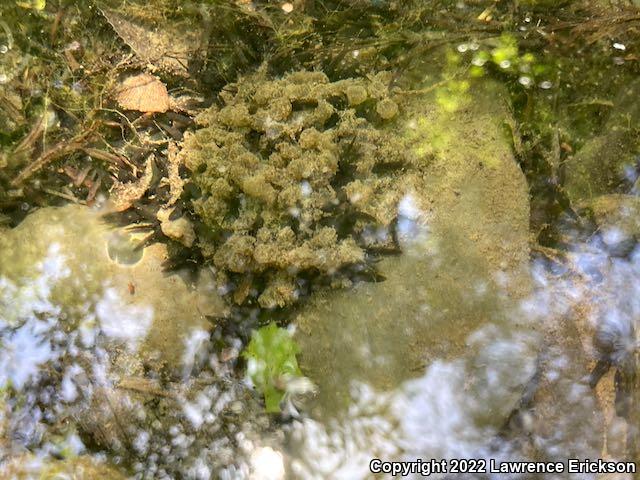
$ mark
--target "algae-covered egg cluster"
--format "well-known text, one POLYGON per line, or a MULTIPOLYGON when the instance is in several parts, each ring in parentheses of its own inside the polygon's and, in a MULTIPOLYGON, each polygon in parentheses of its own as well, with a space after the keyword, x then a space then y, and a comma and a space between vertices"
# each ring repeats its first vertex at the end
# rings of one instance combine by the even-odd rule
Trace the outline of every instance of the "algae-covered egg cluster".
POLYGON ((181 155, 199 192, 193 202, 195 212, 202 224, 198 242, 205 257, 211 260, 223 279, 235 287, 234 300, 241 304, 254 293, 263 308, 282 307, 293 303, 300 294, 302 273, 308 272, 325 278, 364 261, 366 247, 393 242, 389 227, 394 220, 399 193, 395 187, 399 173, 409 164, 401 144, 389 132, 388 124, 400 113, 389 87, 391 77, 384 72, 373 76, 332 82, 321 72, 300 71, 288 74, 278 79, 269 79, 261 72, 223 89, 220 105, 215 105, 198 117, 201 128, 186 137, 181 155))

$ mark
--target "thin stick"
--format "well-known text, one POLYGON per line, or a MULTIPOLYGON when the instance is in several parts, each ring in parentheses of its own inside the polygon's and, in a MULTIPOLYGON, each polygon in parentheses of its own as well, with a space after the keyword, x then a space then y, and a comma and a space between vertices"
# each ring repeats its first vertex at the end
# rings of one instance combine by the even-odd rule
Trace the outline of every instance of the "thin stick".
POLYGON ((38 158, 26 167, 11 181, 11 186, 16 187, 19 185, 25 180, 29 178, 34 174, 45 166, 57 159, 65 155, 72 153, 80 148, 80 144, 76 142, 60 142, 47 151, 42 153, 38 158))
POLYGON ((83 201, 76 198, 75 196, 61 192, 46 188, 43 188, 42 191, 51 195, 53 195, 73 202, 79 204, 85 204, 87 203, 83 201))

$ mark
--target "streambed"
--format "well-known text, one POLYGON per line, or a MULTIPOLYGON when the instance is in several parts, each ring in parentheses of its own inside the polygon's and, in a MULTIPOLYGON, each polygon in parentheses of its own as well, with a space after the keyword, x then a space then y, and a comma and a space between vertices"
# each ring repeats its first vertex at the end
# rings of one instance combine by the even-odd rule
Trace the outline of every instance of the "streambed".
MULTIPOLYGON (((58 99, 28 136, 20 137, 26 117, 14 116, 0 160, 0 476, 10 478, 369 479, 371 459, 402 461, 482 458, 488 461, 566 462, 569 458, 635 461, 640 450, 636 327, 638 315, 638 85, 632 41, 592 40, 606 50, 595 55, 596 84, 613 69, 603 97, 578 97, 580 81, 596 88, 587 74, 559 83, 551 74, 566 75, 566 56, 553 63, 546 49, 525 53, 532 17, 562 33, 562 26, 547 20, 538 2, 516 8, 516 18, 494 6, 447 5, 443 12, 460 11, 476 22, 465 39, 439 44, 440 36, 416 27, 404 39, 413 64, 390 48, 352 48, 342 57, 331 50, 307 57, 293 19, 315 12, 313 2, 235 2, 229 9, 260 32, 245 49, 259 56, 260 35, 272 29, 288 40, 299 64, 286 65, 280 45, 264 57, 262 66, 242 66, 243 52, 228 50, 211 64, 179 41, 173 56, 165 39, 185 28, 182 20, 154 34, 103 5, 95 11, 137 60, 126 66, 113 101, 138 94, 130 79, 153 85, 154 95, 115 105, 127 133, 103 136, 112 148, 100 154, 94 137, 76 136, 47 150, 48 130, 63 131, 71 121, 58 99), (258 333, 274 324, 295 353, 284 361, 287 371, 256 376, 282 353, 273 346, 256 359, 258 333), (78 152, 112 163, 106 171, 83 165, 78 152), (216 91, 206 106, 186 90, 216 91), (157 57, 144 47, 144 38, 157 42, 157 57), (499 15, 503 33, 493 34, 493 15, 499 15), (516 21, 518 38, 505 26, 516 21)), ((208 30, 195 29, 191 44, 215 31, 223 42, 240 42, 231 30, 216 29, 204 6, 194 14, 208 30)), ((390 30, 399 7, 382 2, 354 2, 343 8, 380 10, 390 30)), ((11 83, 0 95, 3 116, 9 112, 22 88, 11 83)), ((434 478, 528 478, 490 471, 465 475, 433 474, 434 478)), ((54 6, 25 5, 20 7, 45 20, 54 6)), ((89 60, 82 47, 64 49, 66 58, 89 60)), ((559 478, 627 479, 587 472, 559 478)), ((316 44, 327 46, 324 28, 332 26, 330 18, 318 28, 316 44)), ((623 7, 618 14, 633 26, 633 11, 623 7)), ((11 69, 21 69, 11 42, 11 69)), ((129 6, 132 20, 145 11, 129 6)))

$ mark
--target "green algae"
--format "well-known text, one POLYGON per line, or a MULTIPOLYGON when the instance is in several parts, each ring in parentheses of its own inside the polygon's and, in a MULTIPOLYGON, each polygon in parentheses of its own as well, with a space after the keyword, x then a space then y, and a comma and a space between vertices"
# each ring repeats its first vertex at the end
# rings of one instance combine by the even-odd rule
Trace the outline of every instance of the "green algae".
MULTIPOLYGON (((409 165, 401 144, 378 126, 398 116, 398 106, 388 89, 389 75, 382 73, 375 76, 331 82, 323 73, 302 71, 289 74, 279 79, 269 80, 260 73, 227 87, 222 93, 223 104, 211 108, 199 116, 200 129, 186 137, 181 156, 201 194, 192 203, 207 233, 198 239, 201 249, 225 277, 232 279, 239 274, 257 276, 264 285, 258 292, 258 302, 263 308, 290 306, 298 296, 296 281, 301 274, 312 271, 321 276, 337 274, 341 269, 364 262, 366 244, 361 237, 367 228, 389 228, 395 217, 392 206, 398 201, 394 173, 409 165)), ((389 237, 380 243, 389 245, 389 237)))

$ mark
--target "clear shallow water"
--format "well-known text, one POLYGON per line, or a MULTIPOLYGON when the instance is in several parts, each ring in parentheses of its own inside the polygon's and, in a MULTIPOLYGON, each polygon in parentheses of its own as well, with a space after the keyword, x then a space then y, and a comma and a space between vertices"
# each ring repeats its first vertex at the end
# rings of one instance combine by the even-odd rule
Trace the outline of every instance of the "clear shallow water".
MULTIPOLYGON (((328 372, 305 360, 311 347, 303 340, 302 368, 321 389, 289 421, 274 427, 261 412, 259 401, 233 372, 234 351, 215 352, 208 345, 211 333, 195 326, 178 334, 155 332, 161 342, 152 347, 151 325, 163 321, 154 286, 136 276, 136 293, 112 283, 137 266, 109 265, 109 229, 101 224, 97 214, 79 212, 77 207, 61 212, 43 212, 27 220, 16 232, 48 231, 40 252, 22 263, 21 276, 3 274, 2 380, 13 392, 5 397, 3 424, 10 441, 5 444, 5 457, 37 471, 44 458, 103 451, 111 461, 139 459, 129 467, 145 478, 163 478, 162 465, 178 469, 164 475, 206 478, 215 472, 225 478, 283 478, 283 471, 297 478, 369 478, 369 459, 482 458, 501 460, 611 455, 615 459, 626 429, 612 417, 611 384, 594 395, 586 382, 591 361, 590 332, 603 320, 625 334, 637 314, 637 301, 621 298, 619 292, 633 285, 639 273, 636 253, 625 259, 612 258, 594 241, 582 243, 567 263, 571 271, 552 272, 541 261, 530 264, 530 292, 501 311, 494 300, 486 311, 487 286, 465 277, 460 287, 474 290, 468 309, 485 305, 475 324, 460 335, 460 324, 437 322, 427 302, 421 304, 407 333, 391 346, 376 337, 390 338, 384 324, 376 332, 376 316, 357 321, 355 333, 339 314, 327 330, 338 347, 352 350, 321 361, 333 367, 328 372), (417 339, 421 327, 427 327, 420 340, 433 352, 418 365, 408 365, 409 351, 421 348, 402 338, 417 339), (78 234, 68 230, 69 220, 83 237, 93 239, 91 263, 72 249, 78 234), (61 303, 57 296, 71 289, 84 301, 61 303), (88 281, 97 267, 111 270, 94 286, 88 281), (178 359, 164 366, 167 355, 178 359), (182 345, 181 352, 173 357, 176 345, 182 345)), ((405 246, 419 265, 424 243, 408 240, 405 246)), ((193 310, 192 299, 184 303, 174 285, 171 303, 182 304, 180 316, 193 310)), ((167 282, 157 263, 152 281, 167 282)), ((146 251, 140 262, 157 262, 146 251)), ((240 349, 242 340, 228 341, 240 349)))
MULTIPOLYGON (((604 109, 588 127, 574 125, 573 144, 562 147, 567 173, 527 163, 513 138, 514 124, 507 87, 548 94, 547 100, 579 89, 527 71, 511 72, 506 62, 528 62, 508 51, 508 40, 493 40, 489 44, 462 43, 455 49, 465 60, 452 60, 444 50, 418 62, 405 73, 415 99, 405 101, 393 133, 409 140, 410 149, 423 161, 419 175, 408 175, 397 207, 399 255, 382 256, 377 264, 382 282, 358 282, 350 288, 317 291, 287 317, 293 336, 300 346, 299 363, 307 381, 288 385, 283 415, 266 415, 260 395, 245 377, 241 354, 258 314, 269 320, 270 312, 252 312, 238 320, 222 297, 229 286, 215 282, 210 268, 170 275, 162 266, 169 254, 162 243, 134 251, 135 234, 103 223, 101 209, 78 206, 35 210, 17 228, 0 230, 0 473, 9 478, 316 478, 347 479, 370 478, 369 461, 375 457, 385 460, 476 458, 500 460, 635 459, 633 432, 638 410, 631 357, 635 356, 638 276, 636 167, 627 165, 620 173, 616 157, 635 153, 633 144, 618 129, 637 120, 636 80, 605 92, 604 109), (484 51, 511 55, 497 62, 499 80, 480 80, 470 89, 454 70, 457 61, 468 61, 475 67, 491 61, 472 52, 484 51), (573 207, 559 211, 549 204, 558 197, 544 188, 564 182, 573 207), (598 359, 615 363, 597 384, 590 373, 598 359), (555 241, 542 242, 540 231, 551 225, 555 241), (614 381, 615 366, 625 377, 614 381)), ((602 54, 603 63, 620 65, 622 43, 608 44, 602 54)), ((527 478, 486 474, 467 478, 527 478)), ((612 478, 578 473, 569 478, 612 478)), ((526 16, 520 30, 532 28, 526 16)))

